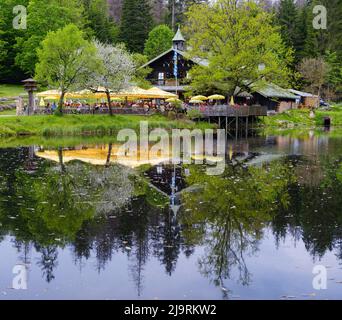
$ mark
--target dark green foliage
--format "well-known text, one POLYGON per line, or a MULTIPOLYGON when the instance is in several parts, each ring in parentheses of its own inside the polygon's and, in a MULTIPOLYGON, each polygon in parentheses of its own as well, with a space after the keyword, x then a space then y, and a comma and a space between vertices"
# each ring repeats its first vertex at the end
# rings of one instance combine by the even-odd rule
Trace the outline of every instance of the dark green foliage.
POLYGON ((27 6, 29 0, 1 0, 0 11, 0 69, 0 82, 15 82, 19 80, 23 79, 24 76, 20 69, 15 65, 15 58, 18 53, 20 49, 15 47, 16 39, 24 36, 26 31, 27 30, 17 30, 13 28, 13 20, 15 16, 13 13, 13 9, 16 5, 20 5, 27 6))
POLYGON ((193 5, 196 4, 207 3, 210 1, 208 0, 167 0, 167 15, 166 13, 165 21, 168 25, 176 30, 176 26, 185 24, 186 20, 185 15, 186 11, 193 5))
POLYGON ((142 53, 144 49, 145 42, 153 26, 153 22, 151 12, 151 8, 147 0, 124 0, 122 15, 122 19, 120 29, 120 34, 119 39, 126 44, 128 51, 142 53))
POLYGON ((107 0, 82 0, 84 7, 85 14, 87 18, 87 26, 92 32, 95 37, 100 41, 104 43, 113 43, 117 41, 119 31, 117 26, 109 14, 108 4, 107 0))
POLYGON ((166 51, 170 49, 172 45, 172 40, 174 36, 174 34, 168 26, 164 25, 160 25, 156 27, 149 33, 149 36, 145 44, 144 54, 150 59, 152 59, 156 57, 166 51))
POLYGON ((39 49, 41 42, 46 36, 49 31, 55 31, 71 23, 75 24, 80 28, 84 28, 85 24, 84 11, 83 7, 78 0, 30 0, 28 8, 27 25, 27 29, 21 38, 17 39, 16 47, 18 52, 15 58, 15 64, 29 76, 33 76, 34 74, 35 66, 38 61, 37 56, 37 50, 39 49))

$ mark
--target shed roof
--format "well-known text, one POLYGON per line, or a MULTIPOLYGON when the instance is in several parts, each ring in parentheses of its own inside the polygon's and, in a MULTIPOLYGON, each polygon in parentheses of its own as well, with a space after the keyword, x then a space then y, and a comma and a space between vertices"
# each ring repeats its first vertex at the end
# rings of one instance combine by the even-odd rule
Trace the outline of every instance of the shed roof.
POLYGON ((318 97, 310 93, 300 91, 292 89, 289 89, 288 91, 298 96, 303 97, 318 97))
POLYGON ((298 99, 298 95, 296 95, 292 93, 288 90, 282 88, 275 84, 271 83, 268 83, 263 86, 259 87, 258 87, 254 85, 251 86, 251 89, 258 93, 267 98, 277 98, 288 99, 293 100, 298 99))

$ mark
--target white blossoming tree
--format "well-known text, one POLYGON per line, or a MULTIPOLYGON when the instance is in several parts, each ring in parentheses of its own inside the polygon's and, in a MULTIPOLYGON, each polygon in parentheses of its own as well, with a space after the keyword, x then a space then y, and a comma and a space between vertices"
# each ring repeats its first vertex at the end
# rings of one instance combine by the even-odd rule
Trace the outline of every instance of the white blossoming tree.
POLYGON ((113 115, 111 104, 111 92, 117 93, 127 88, 135 72, 135 65, 132 56, 126 51, 124 46, 120 44, 115 46, 109 44, 105 44, 95 41, 94 43, 97 50, 97 56, 101 62, 102 66, 96 70, 90 80, 89 86, 94 87, 100 86, 104 88, 107 98, 110 115, 113 115))

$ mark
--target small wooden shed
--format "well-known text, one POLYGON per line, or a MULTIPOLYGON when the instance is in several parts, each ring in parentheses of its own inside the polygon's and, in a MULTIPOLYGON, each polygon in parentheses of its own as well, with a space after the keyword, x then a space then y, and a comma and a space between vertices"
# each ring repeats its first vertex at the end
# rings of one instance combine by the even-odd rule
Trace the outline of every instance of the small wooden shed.
POLYGON ((299 107, 302 108, 313 108, 318 106, 319 104, 319 97, 310 93, 300 91, 292 89, 289 89, 290 92, 300 97, 300 102, 299 107))

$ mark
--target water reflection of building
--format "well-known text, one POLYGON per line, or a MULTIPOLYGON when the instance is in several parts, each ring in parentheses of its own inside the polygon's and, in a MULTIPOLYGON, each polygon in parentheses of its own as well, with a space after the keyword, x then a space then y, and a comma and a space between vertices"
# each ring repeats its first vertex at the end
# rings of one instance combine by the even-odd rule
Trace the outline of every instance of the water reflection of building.
POLYGON ((287 136, 279 136, 275 138, 276 144, 278 151, 289 155, 296 166, 295 170, 300 184, 312 186, 319 186, 324 178, 325 173, 321 161, 327 156, 329 157, 330 152, 329 143, 329 136, 316 136, 313 132, 309 132, 307 136, 299 138, 287 136))
MULTIPOLYGON (((204 198, 200 194, 193 210, 194 218, 186 223, 181 211, 176 220, 167 208, 152 206, 143 195, 107 216, 88 219, 81 223, 76 233, 66 237, 67 241, 62 243, 56 236, 44 231, 43 219, 26 209, 42 208, 36 189, 32 187, 35 181, 46 181, 53 172, 48 170, 47 161, 32 157, 27 148, 0 152, 0 163, 1 175, 4 182, 1 186, 1 195, 5 201, 1 201, 1 229, 4 234, 10 234, 19 239, 25 239, 26 247, 21 246, 20 251, 26 260, 29 254, 26 249, 35 250, 40 257, 38 264, 42 271, 45 281, 53 281, 60 248, 67 245, 72 248, 77 263, 95 256, 100 272, 114 259, 116 254, 127 254, 131 267, 130 271, 138 292, 142 294, 144 286, 144 268, 149 258, 153 257, 159 260, 162 267, 169 276, 175 271, 179 257, 182 253, 187 256, 193 254, 195 245, 205 244, 210 250, 206 260, 201 260, 206 263, 204 273, 214 279, 223 279, 231 275, 226 272, 244 271, 243 276, 248 273, 244 261, 235 261, 236 257, 245 256, 246 248, 250 245, 254 246, 256 231, 262 230, 264 218, 261 214, 253 215, 246 214, 245 210, 234 210, 232 214, 228 215, 220 209, 213 213, 213 202, 209 203, 202 217, 211 217, 211 226, 207 227, 205 220, 197 220, 198 204, 204 198), (186 227, 192 231, 198 227, 200 236, 186 239, 186 227), (34 161, 37 168, 34 175, 27 171, 27 161, 34 161), (253 229, 251 223, 259 219, 253 229), (218 232, 208 234, 215 227, 218 232), (7 217, 18 216, 13 221, 7 217), (202 225, 204 234, 200 233, 202 225), (185 241, 193 245, 185 245, 185 241)), ((340 216, 342 184, 329 176, 336 173, 336 166, 340 164, 332 158, 328 158, 326 164, 315 157, 324 156, 325 151, 314 155, 315 143, 322 143, 329 157, 332 150, 332 141, 328 144, 312 139, 305 148, 301 144, 301 140, 271 138, 269 142, 277 152, 281 153, 285 150, 292 150, 290 154, 309 152, 308 157, 285 157, 282 164, 299 162, 293 169, 296 175, 309 181, 311 167, 324 173, 317 181, 324 182, 317 185, 308 182, 303 186, 291 185, 290 200, 290 207, 285 206, 274 214, 272 225, 276 234, 290 236, 294 234, 303 241, 310 254, 321 257, 328 251, 335 250, 341 260, 341 221, 340 216)), ((184 184, 183 180, 174 179, 174 167, 159 165, 152 171, 162 188, 164 183, 168 194, 173 194, 183 188, 184 184)), ((234 157, 240 152, 254 149, 257 142, 250 145, 241 142, 242 149, 236 145, 232 146, 234 157)), ((49 227, 59 220, 49 211, 44 216, 49 227)), ((225 193, 216 192, 217 199, 224 199, 225 193)), ((68 213, 72 216, 77 206, 70 206, 68 213)), ((75 214, 75 224, 82 218, 81 214, 75 214)), ((176 168, 176 176, 184 175, 180 168, 176 168)), ((245 172, 248 179, 248 171, 243 169, 239 175, 245 172)), ((52 194, 56 193, 51 184, 52 194)), ((341 160, 341 152, 336 157, 341 160)), ((253 190, 249 195, 253 199, 253 190)), ((187 212, 186 217, 190 216, 191 212, 187 212)))
POLYGON ((323 154, 329 152, 329 136, 316 136, 313 132, 309 132, 308 136, 299 138, 298 137, 284 136, 279 136, 275 137, 276 146, 278 150, 287 154, 294 155, 305 155, 306 157, 315 158, 319 157, 323 154))
MULTIPOLYGON (((77 160, 90 164, 103 166, 112 163, 120 164, 128 167, 135 168, 146 164, 153 165, 169 161, 170 157, 169 155, 155 155, 154 157, 150 157, 149 152, 144 152, 138 149, 138 153, 134 150, 123 152, 122 145, 116 144, 109 145, 81 147, 70 149, 63 149, 62 154, 64 163, 77 160)), ((36 155, 41 158, 57 162, 61 161, 57 150, 41 150, 36 152, 36 155)))

